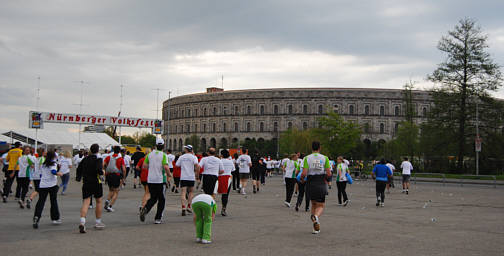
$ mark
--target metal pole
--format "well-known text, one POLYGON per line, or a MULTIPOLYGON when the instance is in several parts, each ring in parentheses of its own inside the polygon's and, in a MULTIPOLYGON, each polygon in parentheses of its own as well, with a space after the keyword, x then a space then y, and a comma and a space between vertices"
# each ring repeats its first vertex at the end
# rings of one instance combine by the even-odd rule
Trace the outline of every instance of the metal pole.
MULTIPOLYGON (((82 115, 83 96, 84 81, 80 81, 81 85, 81 92, 79 108, 79 114, 82 115)), ((81 147, 81 124, 79 124, 78 139, 78 148, 80 151, 81 147)))
MULTIPOLYGON (((124 87, 121 83, 120 88, 121 88, 120 93, 120 109, 119 113, 123 112, 122 111, 123 103, 123 87, 124 87)), ((122 139, 122 126, 120 126, 119 129, 119 144, 123 144, 121 143, 122 139)))
POLYGON ((166 125, 167 129, 166 133, 167 135, 167 139, 171 140, 170 137, 170 121, 171 107, 170 109, 171 103, 171 91, 169 91, 168 105, 167 116, 167 127, 166 125))
MULTIPOLYGON (((40 92, 40 76, 37 78, 38 82, 37 89, 36 106, 36 111, 40 110, 39 109, 40 92)), ((38 148, 38 128, 36 128, 35 137, 35 150, 39 149, 38 148)))
MULTIPOLYGON (((477 143, 480 143, 479 128, 479 107, 478 100, 477 98, 476 105, 476 133, 477 143)), ((480 150, 476 149, 476 175, 479 175, 479 151, 480 150)))

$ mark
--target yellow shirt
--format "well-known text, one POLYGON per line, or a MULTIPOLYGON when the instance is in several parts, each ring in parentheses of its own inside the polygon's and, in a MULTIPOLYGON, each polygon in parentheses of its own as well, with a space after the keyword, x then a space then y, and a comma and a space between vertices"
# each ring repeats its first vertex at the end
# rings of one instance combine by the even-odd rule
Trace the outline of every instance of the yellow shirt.
POLYGON ((9 151, 7 155, 7 160, 9 164, 8 170, 10 171, 13 170, 19 170, 19 166, 17 166, 18 159, 22 156, 23 150, 19 148, 14 148, 9 151))

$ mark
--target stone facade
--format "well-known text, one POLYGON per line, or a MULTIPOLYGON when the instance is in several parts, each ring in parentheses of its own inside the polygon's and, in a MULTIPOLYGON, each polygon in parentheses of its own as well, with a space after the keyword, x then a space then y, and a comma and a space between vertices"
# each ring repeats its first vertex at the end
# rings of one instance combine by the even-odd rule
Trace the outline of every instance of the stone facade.
MULTIPOLYGON (((187 138, 196 135, 201 139, 200 144, 205 147, 212 146, 237 144, 247 139, 266 140, 278 138, 279 134, 291 127, 306 129, 318 126, 318 118, 326 114, 328 110, 336 111, 347 120, 356 122, 363 127, 362 139, 374 141, 391 139, 394 135, 398 124, 405 119, 405 110, 404 91, 397 89, 355 89, 333 88, 285 88, 277 89, 236 90, 230 91, 209 90, 205 93, 200 93, 181 96, 166 100, 163 104, 163 119, 165 123, 163 138, 167 141, 166 146, 176 151, 180 151, 187 138)), ((425 91, 413 91, 413 103, 417 116, 414 121, 418 123, 423 121, 432 103, 429 93, 425 91)))

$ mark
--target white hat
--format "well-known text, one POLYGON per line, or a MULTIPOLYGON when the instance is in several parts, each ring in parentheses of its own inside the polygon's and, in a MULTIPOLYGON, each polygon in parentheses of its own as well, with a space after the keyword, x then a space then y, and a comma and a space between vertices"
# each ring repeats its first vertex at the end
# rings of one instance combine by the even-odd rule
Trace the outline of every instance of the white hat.
POLYGON ((184 148, 191 152, 193 149, 192 145, 188 145, 184 146, 184 148))
POLYGON ((159 145, 164 145, 164 140, 161 138, 157 138, 156 140, 156 144, 159 145))

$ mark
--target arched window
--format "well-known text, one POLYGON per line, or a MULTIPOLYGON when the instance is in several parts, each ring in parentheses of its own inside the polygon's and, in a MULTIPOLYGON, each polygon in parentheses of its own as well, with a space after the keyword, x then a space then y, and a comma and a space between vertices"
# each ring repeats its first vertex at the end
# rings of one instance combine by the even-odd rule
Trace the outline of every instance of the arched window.
POLYGON ((382 123, 380 123, 380 134, 383 134, 385 131, 385 125, 382 123))
POLYGON ((206 109, 205 107, 203 112, 205 113, 203 113, 205 117, 206 115, 207 117, 207 107, 206 109))
POLYGON ((212 132, 216 132, 216 125, 214 122, 212 125, 212 132))
POLYGON ((303 122, 303 130, 309 129, 308 128, 308 123, 307 122, 303 122))
POLYGON ((181 112, 181 117, 185 117, 185 111, 183 109, 181 112))
POLYGON ((190 117, 191 117, 191 110, 189 109, 187 109, 187 116, 190 117))
POLYGON ((366 105, 365 108, 365 112, 364 110, 365 114, 365 115, 369 115, 370 111, 370 109, 369 105, 366 105))
POLYGON ((399 129, 399 123, 395 123, 395 125, 394 129, 395 133, 397 133, 399 129))
POLYGON ((288 107, 288 114, 293 114, 293 107, 294 106, 290 105, 288 107))
POLYGON ((227 128, 227 127, 226 123, 223 123, 223 132, 226 132, 227 128))
POLYGON ((174 133, 177 133, 178 131, 178 127, 176 124, 174 128, 176 129, 174 129, 174 133))
POLYGON ((186 126, 186 132, 189 133, 190 133, 190 126, 188 123, 186 126))
POLYGON ((194 109, 194 115, 197 116, 198 116, 198 109, 194 109))
POLYGON ((246 127, 246 131, 249 132, 251 131, 251 126, 250 122, 247 122, 246 127))
POLYGON ((260 132, 264 132, 264 123, 262 122, 260 122, 260 130, 259 128, 260 132))
POLYGON ((274 132, 277 132, 278 130, 278 122, 274 122, 274 129, 273 127, 274 132))
POLYGON ((227 108, 225 107, 223 107, 223 115, 227 115, 227 108))
POLYGON ((427 108, 425 107, 423 107, 422 111, 422 115, 423 117, 427 117, 427 108))
POLYGON ((399 106, 395 106, 394 110, 394 114, 395 116, 399 116, 400 114, 400 110, 399 106))
POLYGON ((217 115, 217 109, 215 106, 213 109, 213 114, 214 116, 217 115))
POLYGON ((260 114, 263 115, 265 114, 265 109, 264 105, 261 105, 260 108, 260 114))
POLYGON ((203 124, 202 132, 205 133, 207 129, 206 128, 206 124, 203 124))
POLYGON ((320 105, 318 107, 318 112, 319 114, 323 114, 323 107, 324 106, 320 105))
POLYGON ((274 108, 274 113, 276 116, 279 112, 278 105, 275 105, 274 108))
POLYGON ((236 121, 234 124, 234 131, 237 132, 239 131, 239 125, 236 121))
POLYGON ((182 151, 183 144, 182 139, 179 139, 178 148, 179 146, 179 151, 182 151))
POLYGON ((303 105, 303 114, 308 114, 308 106, 307 105, 303 105))
POLYGON ((247 106, 247 114, 250 115, 252 114, 252 110, 251 106, 247 106))
POLYGON ((349 108, 349 114, 352 115, 354 114, 354 105, 350 105, 349 108))
POLYGON ((384 106, 380 106, 380 116, 384 116, 385 114, 385 107, 384 106))
POLYGON ((239 108, 240 107, 236 106, 234 108, 234 113, 235 115, 239 115, 239 108))
POLYGON ((292 122, 288 122, 288 129, 292 129, 292 122))
POLYGON ((339 113, 339 105, 335 104, 333 106, 333 110, 335 113, 339 113))
POLYGON ((193 132, 198 132, 198 124, 194 124, 194 128, 193 132))

